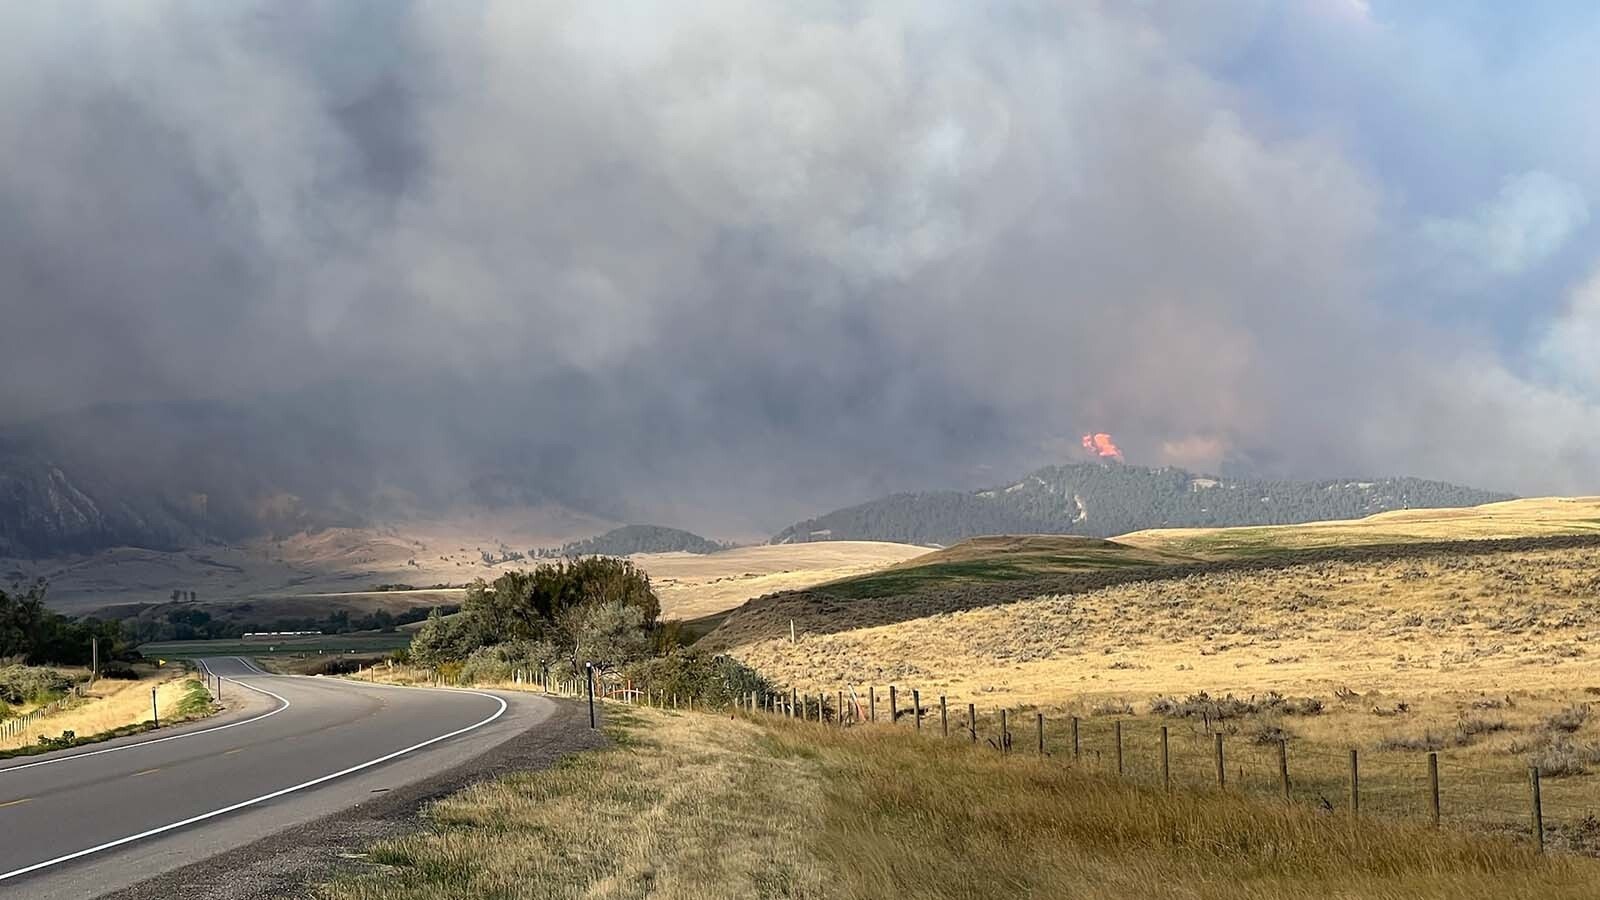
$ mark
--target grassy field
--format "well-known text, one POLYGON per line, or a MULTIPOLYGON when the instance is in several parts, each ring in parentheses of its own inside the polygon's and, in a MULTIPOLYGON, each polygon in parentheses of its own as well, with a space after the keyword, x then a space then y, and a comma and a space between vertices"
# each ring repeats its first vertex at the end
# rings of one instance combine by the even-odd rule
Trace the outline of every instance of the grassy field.
POLYGON ((1078 715, 1087 762, 1111 765, 1114 721, 1122 722, 1130 766, 1151 770, 1160 726, 1169 726, 1175 763, 1192 782, 1213 782, 1212 731, 1224 732, 1231 778, 1266 795, 1278 790, 1277 742, 1287 741, 1299 800, 1338 809, 1345 801, 1349 750, 1359 751, 1370 810, 1413 818, 1423 811, 1427 752, 1440 753, 1447 819, 1492 830, 1521 828, 1527 819, 1528 765, 1542 768, 1553 844, 1600 852, 1600 718, 1589 711, 1600 696, 1600 544, 1593 536, 1596 500, 1522 501, 1470 510, 1399 512, 1357 522, 1287 527, 1144 533, 1119 539, 1100 552, 1120 561, 1110 567, 1017 561, 1078 555, 1056 537, 971 544, 857 581, 764 599, 737 610, 706 638, 706 645, 731 652, 779 684, 836 697, 838 690, 900 687, 903 709, 915 687, 930 707, 944 694, 962 718, 972 702, 992 733, 998 709, 1008 709, 1030 742, 1035 712, 1045 712, 1049 747, 1067 747, 1066 722, 1078 715), (901 580, 885 592, 885 575, 901 580))
POLYGON ((495 897, 504 898, 766 897, 770 898, 1005 897, 1347 898, 1559 898, 1592 896, 1600 862, 1569 856, 1539 857, 1526 842, 1368 820, 1355 829, 1346 818, 1215 791, 1166 794, 1044 757, 999 754, 897 728, 838 729, 811 724, 612 707, 607 718, 616 747, 571 758, 551 771, 515 774, 471 788, 431 807, 422 832, 373 847, 367 868, 320 889, 326 900, 495 897))
POLYGON ((365 632, 345 634, 267 637, 232 640, 202 640, 155 642, 142 645, 137 649, 148 659, 189 659, 212 656, 263 656, 311 654, 382 654, 409 645, 410 633, 398 632, 392 633, 365 632))

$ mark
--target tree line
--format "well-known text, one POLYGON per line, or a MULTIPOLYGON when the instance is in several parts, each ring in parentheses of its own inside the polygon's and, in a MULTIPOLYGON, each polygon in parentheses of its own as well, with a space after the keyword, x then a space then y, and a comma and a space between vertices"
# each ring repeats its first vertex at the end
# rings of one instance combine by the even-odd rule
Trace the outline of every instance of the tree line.
POLYGON ((25 586, 13 586, 10 590, 0 589, 0 659, 19 659, 30 665, 88 665, 93 655, 93 643, 98 638, 101 661, 137 657, 129 636, 120 623, 93 618, 77 619, 57 614, 45 607, 46 583, 39 581, 25 586))

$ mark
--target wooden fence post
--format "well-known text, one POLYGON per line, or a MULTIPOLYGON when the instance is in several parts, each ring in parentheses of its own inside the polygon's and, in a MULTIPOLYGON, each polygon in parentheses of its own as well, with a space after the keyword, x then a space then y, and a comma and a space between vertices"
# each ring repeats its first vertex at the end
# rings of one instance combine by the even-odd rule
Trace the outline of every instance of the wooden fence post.
POLYGON ((1540 769, 1536 766, 1530 766, 1529 771, 1531 794, 1531 828, 1537 850, 1543 854, 1545 847, 1545 837, 1542 810, 1540 776, 1540 769))
POLYGON ((913 700, 914 726, 917 731, 921 730, 922 709, 920 705, 920 693, 918 689, 913 689, 913 700))
POLYGON ((1428 755, 1428 769, 1430 793, 1430 805, 1432 827, 1439 828, 1441 820, 1441 811, 1438 766, 1438 754, 1431 751, 1428 755))
POLYGON ((968 718, 970 737, 971 743, 977 743, 978 738, 977 736, 975 712, 975 705, 969 702, 968 707, 968 718))
POLYGON ((890 724, 897 724, 898 716, 897 689, 896 685, 889 685, 889 706, 890 724))
POLYGON ((1349 752, 1350 782, 1350 805, 1352 818, 1358 816, 1360 809, 1358 750, 1353 747, 1349 752))
POLYGON ((1124 765, 1122 731, 1122 723, 1120 719, 1114 722, 1115 762, 1117 775, 1120 777, 1124 775, 1124 765))
POLYGON ((875 686, 869 686, 869 721, 874 723, 877 721, 876 710, 876 701, 875 686))
POLYGON ((1286 804, 1292 802, 1291 784, 1288 767, 1287 739, 1280 739, 1278 743, 1278 761, 1281 787, 1286 804))
POLYGON ((1225 790, 1224 739, 1221 732, 1216 732, 1214 736, 1214 749, 1216 776, 1219 788, 1225 790))
POLYGON ((946 697, 942 694, 939 699, 940 706, 941 736, 947 739, 949 735, 948 724, 948 714, 946 697))
POLYGON ((1080 761, 1081 755, 1080 728, 1080 720, 1076 715, 1071 718, 1071 732, 1072 754, 1075 763, 1080 761))
POLYGON ((1164 791, 1170 793, 1171 788, 1170 777, 1170 767, 1169 744, 1168 726, 1162 725, 1160 732, 1160 762, 1163 786, 1164 791))
POLYGON ((1008 753, 1010 745, 1007 712, 1003 707, 1000 711, 1000 749, 1002 753, 1008 753))
POLYGON ((1037 753, 1041 756, 1045 755, 1045 724, 1043 712, 1037 712, 1036 717, 1037 745, 1037 753))

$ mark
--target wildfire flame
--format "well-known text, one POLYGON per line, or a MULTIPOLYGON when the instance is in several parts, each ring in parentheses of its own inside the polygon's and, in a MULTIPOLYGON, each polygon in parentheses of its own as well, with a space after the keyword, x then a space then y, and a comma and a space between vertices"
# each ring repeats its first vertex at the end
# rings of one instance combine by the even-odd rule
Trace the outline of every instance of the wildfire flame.
POLYGON ((1114 442, 1110 434, 1106 433, 1085 434, 1081 441, 1083 448, 1090 453, 1101 459, 1113 459, 1119 462, 1124 460, 1123 453, 1114 442))

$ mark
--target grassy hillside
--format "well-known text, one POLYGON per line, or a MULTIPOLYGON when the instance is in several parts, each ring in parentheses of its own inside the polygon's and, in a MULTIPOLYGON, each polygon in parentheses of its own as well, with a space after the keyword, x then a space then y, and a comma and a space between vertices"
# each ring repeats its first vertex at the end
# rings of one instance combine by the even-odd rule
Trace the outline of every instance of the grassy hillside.
POLYGON ((1335 524, 1181 532, 1144 532, 1107 542, 1072 538, 985 538, 862 577, 749 602, 706 637, 707 646, 734 651, 768 675, 803 686, 915 675, 927 688, 1053 702, 1085 692, 1147 694, 1193 690, 1329 690, 1333 682, 1368 689, 1428 690, 1444 670, 1453 686, 1489 691, 1504 678, 1522 685, 1600 682, 1600 668, 1589 674, 1586 643, 1600 623, 1591 601, 1600 587, 1593 574, 1600 566, 1600 499, 1497 503, 1470 511, 1408 511, 1335 524), (803 640, 789 645, 790 622, 803 640))
POLYGON ((1043 468, 1013 484, 980 491, 896 494, 796 524, 774 537, 774 543, 832 540, 880 540, 922 544, 948 544, 979 535, 1018 533, 1067 534, 1106 537, 1138 529, 1160 527, 1266 525, 1355 518, 1394 509, 1468 506, 1508 499, 1507 495, 1420 479, 1396 478, 1367 481, 1250 481, 1198 475, 1179 469, 1086 463, 1043 468))
POLYGON ((1118 543, 1149 549, 1177 553, 1202 559, 1233 559, 1300 550, 1390 544, 1600 534, 1600 497, 1518 499, 1465 508, 1396 510, 1356 520, 1322 522, 1278 527, 1209 529, 1152 529, 1118 536, 1118 543))
POLYGON ((1141 548, 1101 539, 1047 535, 1004 535, 975 538, 895 565, 883 570, 822 585, 819 590, 834 596, 854 598, 886 597, 959 582, 1025 582, 1042 576, 1101 570, 1135 570, 1153 566, 1190 563, 1194 559, 1162 550, 1141 548))

